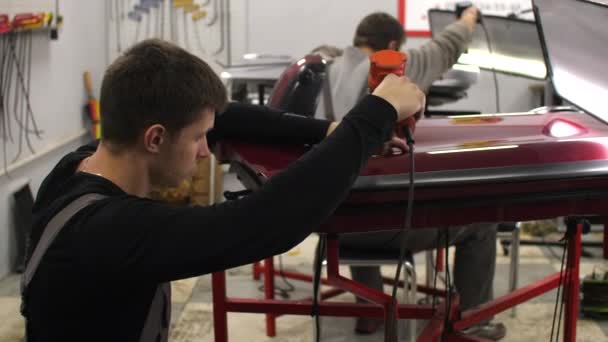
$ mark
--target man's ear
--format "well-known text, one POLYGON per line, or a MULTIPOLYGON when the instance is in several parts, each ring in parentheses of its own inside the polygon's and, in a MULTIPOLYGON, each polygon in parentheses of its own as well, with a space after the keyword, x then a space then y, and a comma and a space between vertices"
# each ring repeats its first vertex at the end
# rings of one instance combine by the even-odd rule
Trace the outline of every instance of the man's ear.
POLYGON ((160 146, 168 139, 166 130, 164 126, 159 124, 154 125, 150 126, 145 130, 143 138, 144 138, 144 148, 148 151, 154 153, 160 153, 160 146))
POLYGON ((391 50, 398 51, 400 47, 397 41, 395 40, 391 40, 390 42, 389 40, 388 49, 391 50))

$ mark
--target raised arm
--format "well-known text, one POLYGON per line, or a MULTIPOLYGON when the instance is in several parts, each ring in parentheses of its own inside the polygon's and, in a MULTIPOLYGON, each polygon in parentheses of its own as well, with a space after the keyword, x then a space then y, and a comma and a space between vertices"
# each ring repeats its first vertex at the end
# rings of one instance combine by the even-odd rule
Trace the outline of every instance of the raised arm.
POLYGON ((406 68, 406 72, 411 81, 417 84, 423 91, 427 92, 433 82, 437 80, 449 69, 455 64, 459 57, 466 49, 471 39, 472 33, 476 23, 478 10, 474 8, 469 8, 463 12, 463 16, 459 20, 445 28, 441 33, 419 48, 407 50, 408 58, 406 68))

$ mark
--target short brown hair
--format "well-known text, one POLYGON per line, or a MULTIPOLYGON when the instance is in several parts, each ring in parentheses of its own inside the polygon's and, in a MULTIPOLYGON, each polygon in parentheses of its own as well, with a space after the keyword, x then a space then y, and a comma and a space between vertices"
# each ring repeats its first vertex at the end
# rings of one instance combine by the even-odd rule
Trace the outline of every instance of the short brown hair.
POLYGON ((225 88, 219 78, 207 63, 183 49, 168 42, 157 39, 149 39, 136 44, 113 62, 105 73, 101 89, 100 104, 102 131, 102 139, 118 147, 132 146, 146 127, 156 123, 164 125, 170 134, 176 132, 199 119, 202 111, 208 107, 220 111, 225 107, 227 97, 225 88))
POLYGON ((396 41, 398 44, 398 48, 404 43, 405 39, 404 28, 398 20, 389 14, 382 12, 376 12, 365 16, 358 25, 356 31, 353 41, 353 45, 357 47, 366 46, 376 51, 380 50, 387 49, 391 41, 396 41))

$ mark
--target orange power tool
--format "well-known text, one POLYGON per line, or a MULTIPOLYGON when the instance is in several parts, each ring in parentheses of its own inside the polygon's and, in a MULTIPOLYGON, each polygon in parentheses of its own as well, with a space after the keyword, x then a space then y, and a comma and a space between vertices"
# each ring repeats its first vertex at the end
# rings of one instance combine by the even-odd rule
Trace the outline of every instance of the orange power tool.
MULTIPOLYGON (((377 87, 388 74, 394 74, 398 76, 405 76, 405 66, 407 59, 407 55, 401 52, 392 50, 381 50, 370 56, 370 70, 368 78, 368 86, 371 93, 377 87)), ((413 133, 415 129, 416 118, 412 116, 396 124, 395 131, 396 135, 402 138, 405 138, 404 129, 409 128, 410 132, 413 133)))

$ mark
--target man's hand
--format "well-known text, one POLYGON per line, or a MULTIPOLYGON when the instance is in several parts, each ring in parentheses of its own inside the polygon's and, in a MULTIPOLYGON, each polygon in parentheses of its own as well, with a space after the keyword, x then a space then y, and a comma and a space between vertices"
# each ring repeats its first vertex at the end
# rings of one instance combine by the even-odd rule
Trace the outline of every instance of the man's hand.
POLYGON ((478 19, 479 14, 479 10, 476 7, 472 6, 463 11, 462 15, 459 20, 464 24, 466 25, 469 30, 469 32, 473 32, 474 29, 478 19))
MULTIPOLYGON (((395 135, 393 135, 390 140, 384 143, 380 154, 388 156, 395 154, 401 154, 409 151, 409 147, 407 145, 405 140, 395 135)), ((330 135, 341 122, 331 122, 327 129, 326 136, 330 135)))
POLYGON ((373 92, 374 95, 382 98, 391 104, 396 110, 398 115, 397 122, 403 121, 409 117, 421 113, 425 107, 425 95, 419 88, 406 77, 400 77, 389 73, 373 92))
POLYGON ((409 152, 409 148, 405 140, 394 135, 388 142, 384 143, 382 151, 382 155, 387 156, 409 152))

